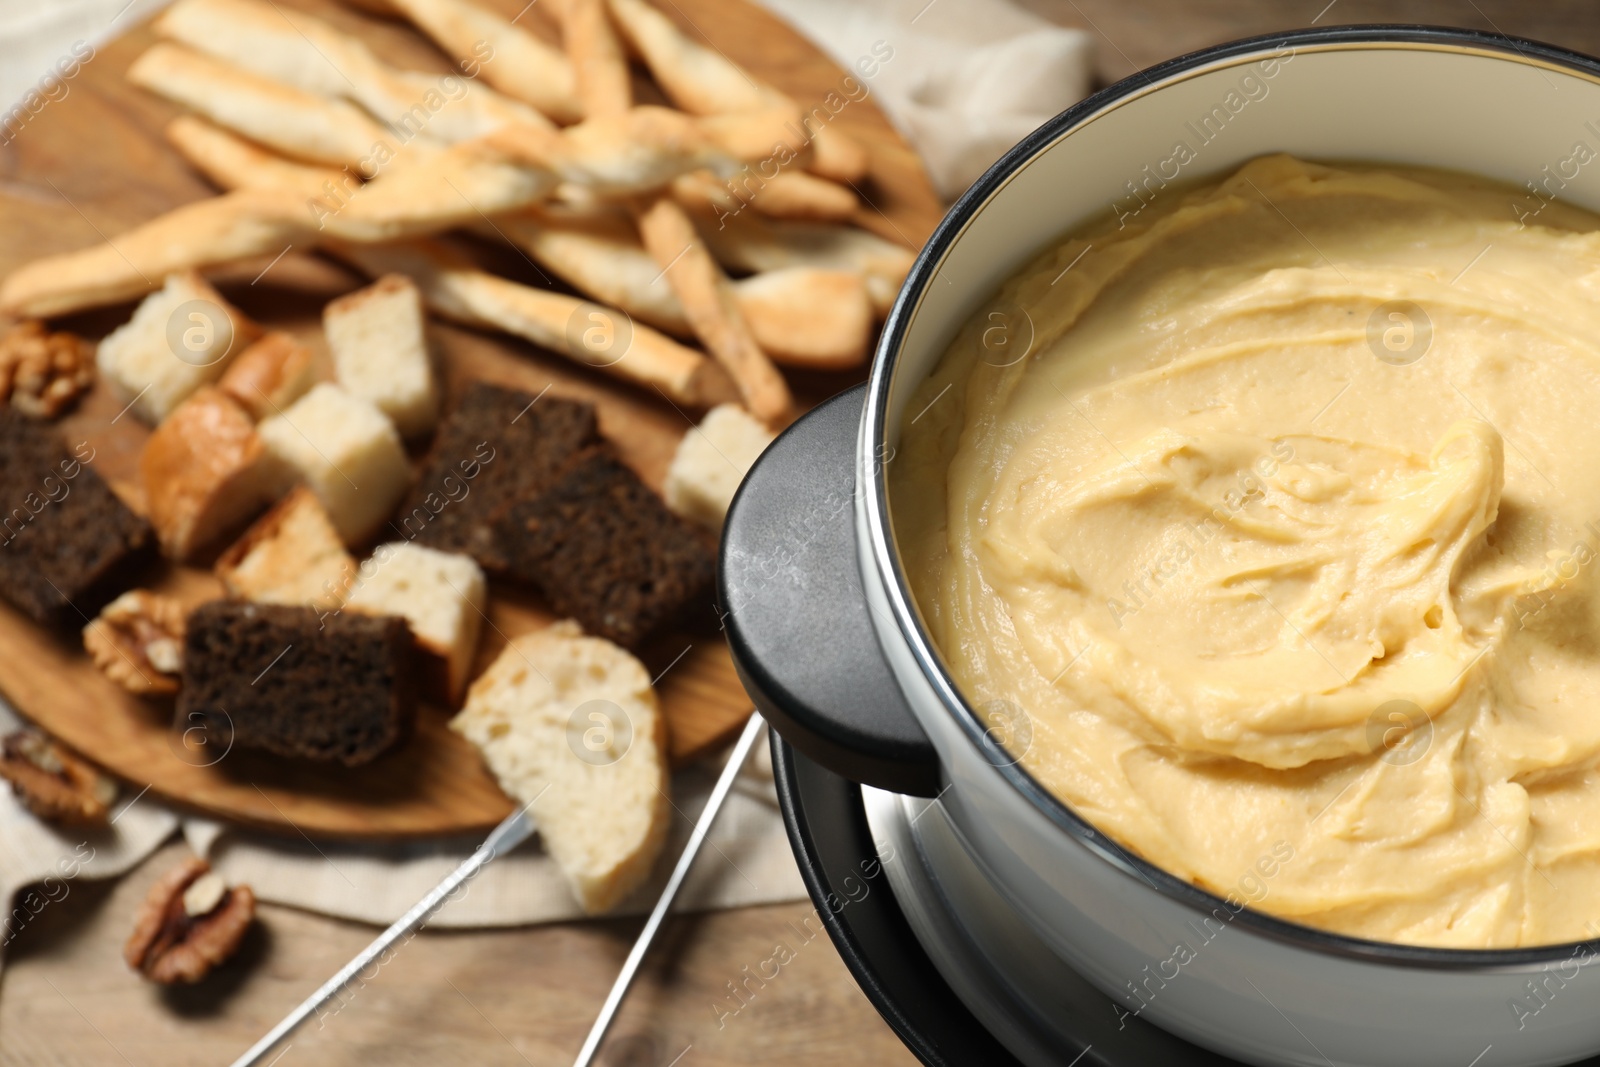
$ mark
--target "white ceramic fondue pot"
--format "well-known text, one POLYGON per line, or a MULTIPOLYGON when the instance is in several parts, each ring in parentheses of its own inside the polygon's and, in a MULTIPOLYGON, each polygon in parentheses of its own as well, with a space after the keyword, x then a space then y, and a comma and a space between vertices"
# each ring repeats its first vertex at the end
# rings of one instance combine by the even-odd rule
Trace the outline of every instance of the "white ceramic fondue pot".
POLYGON ((1207 1048, 1257 1064, 1477 1067, 1559 1064, 1600 1053, 1600 941, 1513 950, 1440 950, 1366 941, 1302 927, 1203 891, 1123 850, 1040 786, 954 686, 907 590, 884 480, 916 388, 978 305, 1047 246, 1094 220, 1132 214, 1176 185, 1226 173, 1262 153, 1285 152, 1313 160, 1430 165, 1480 174, 1528 192, 1506 206, 1509 219, 1553 196, 1600 211, 1600 160, 1600 61, 1548 46, 1479 33, 1408 27, 1367 27, 1301 31, 1219 46, 1130 77, 1058 116, 1012 150, 959 200, 923 250, 887 322, 868 384, 830 401, 792 427, 762 457, 735 501, 723 542, 722 592, 729 638, 742 677, 763 711, 793 746, 851 780, 903 793, 937 797, 962 847, 1035 937, 1131 1013, 1207 1048), (1197 949, 1175 963, 1178 944, 1197 949))

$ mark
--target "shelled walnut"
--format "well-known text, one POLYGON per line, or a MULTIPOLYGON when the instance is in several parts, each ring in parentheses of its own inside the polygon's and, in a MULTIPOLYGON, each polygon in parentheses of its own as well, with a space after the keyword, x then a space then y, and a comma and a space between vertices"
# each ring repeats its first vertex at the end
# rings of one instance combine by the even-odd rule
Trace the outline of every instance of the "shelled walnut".
POLYGON ((170 695, 178 692, 186 614, 184 607, 175 599, 140 589, 124 593, 106 606, 83 630, 83 642, 95 665, 111 679, 128 691, 140 695, 170 695))
POLYGON ((95 375, 94 349, 88 341, 68 332, 50 332, 41 320, 24 320, 0 337, 0 400, 7 400, 26 415, 44 418, 56 418, 91 387, 95 375))
POLYGON ((136 915, 134 929, 123 951, 126 963, 149 979, 160 984, 195 983, 236 951, 255 916, 255 898, 249 886, 228 887, 204 859, 190 858, 163 876, 152 887, 136 915))
POLYGON ((46 821, 83 825, 104 823, 117 793, 115 782, 42 734, 31 730, 21 730, 7 735, 0 743, 0 776, 10 782, 14 794, 27 809, 46 821))

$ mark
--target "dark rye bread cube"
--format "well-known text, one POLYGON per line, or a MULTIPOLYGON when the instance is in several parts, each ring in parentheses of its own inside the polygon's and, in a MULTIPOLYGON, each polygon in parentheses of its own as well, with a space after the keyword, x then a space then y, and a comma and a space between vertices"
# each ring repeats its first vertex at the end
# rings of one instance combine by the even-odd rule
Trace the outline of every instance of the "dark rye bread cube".
POLYGON ((660 498, 606 448, 595 448, 578 455, 538 497, 514 504, 509 513, 505 540, 510 551, 511 575, 536 586, 556 613, 576 619, 586 631, 632 649, 660 625, 680 618, 697 603, 709 606, 716 565, 712 549, 705 536, 667 508, 660 498))
POLYGON ((82 627, 153 552, 153 532, 146 521, 126 506, 90 466, 95 451, 85 442, 69 452, 53 427, 0 407, 0 596, 39 623, 60 627, 82 627))
POLYGON ((600 442, 594 408, 591 404, 533 394, 481 381, 472 383, 438 431, 436 441, 416 485, 391 525, 398 537, 437 549, 468 554, 489 572, 504 573, 509 565, 499 528, 511 504, 537 494, 575 453, 600 442))
POLYGON ((202 730, 208 751, 225 752, 232 746, 265 750, 279 755, 355 765, 366 763, 410 736, 415 723, 414 644, 406 622, 400 617, 321 612, 311 607, 219 600, 202 604, 189 617, 184 647, 182 686, 177 704, 176 730, 202 730))

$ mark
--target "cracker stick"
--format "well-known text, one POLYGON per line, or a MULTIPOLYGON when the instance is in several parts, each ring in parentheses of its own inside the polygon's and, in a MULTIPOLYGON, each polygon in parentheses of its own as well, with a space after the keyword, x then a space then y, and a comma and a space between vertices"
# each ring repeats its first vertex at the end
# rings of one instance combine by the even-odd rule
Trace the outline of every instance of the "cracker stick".
POLYGON ((809 160, 813 150, 804 130, 793 121, 793 112, 788 108, 778 107, 755 111, 726 113, 699 117, 698 122, 703 132, 736 159, 757 163, 772 162, 779 166, 802 164, 809 160))
POLYGON ((631 76, 621 43, 612 24, 604 0, 565 0, 559 7, 566 51, 575 73, 577 90, 586 117, 598 117, 626 112, 633 104, 631 76))
POLYGON ((557 122, 570 123, 582 118, 583 110, 577 94, 575 73, 565 54, 497 14, 464 0, 387 0, 459 64, 476 65, 480 77, 499 91, 533 106, 557 122))
POLYGON ((850 189, 806 173, 797 171, 781 172, 765 180, 747 166, 726 183, 705 172, 697 172, 676 178, 672 187, 674 198, 697 212, 711 211, 720 219, 730 213, 737 214, 748 206, 770 217, 834 221, 847 221, 859 205, 857 197, 850 189))
POLYGON ((186 205, 107 242, 78 252, 38 260, 13 272, 0 287, 0 309, 25 316, 47 317, 128 300, 161 287, 167 274, 188 269, 200 269, 283 249, 306 230, 307 213, 299 196, 275 190, 246 190, 186 205))
POLYGON ((155 28, 164 36, 247 71, 317 96, 352 99, 390 129, 399 144, 425 132, 430 139, 451 143, 476 138, 505 124, 526 123, 547 127, 551 125, 541 112, 456 74, 440 75, 394 69, 381 61, 364 42, 311 15, 261 0, 179 0, 155 21, 155 28))
POLYGON ((641 56, 670 100, 681 108, 694 114, 707 115, 781 108, 812 150, 804 166, 825 177, 848 184, 866 177, 869 161, 866 150, 847 134, 830 125, 834 113, 821 105, 807 112, 788 96, 759 80, 720 53, 691 39, 667 16, 643 0, 607 0, 614 19, 628 41, 641 56))
POLYGON ((138 58, 127 72, 131 82, 195 111, 214 122, 289 155, 319 163, 357 165, 371 156, 375 145, 389 140, 390 134, 350 103, 325 99, 237 69, 216 60, 171 44, 157 44, 138 58))
POLYGON ((487 140, 460 143, 435 156, 401 167, 396 167, 358 189, 332 214, 317 213, 311 204, 316 227, 332 236, 367 243, 436 233, 449 228, 481 221, 484 217, 519 210, 540 201, 554 189, 559 179, 550 170, 508 157, 487 140))
POLYGON ((166 275, 179 270, 216 267, 258 255, 275 255, 292 246, 305 251, 332 237, 371 242, 428 234, 480 220, 484 213, 521 209, 545 196, 556 183, 554 174, 522 163, 512 163, 480 142, 467 142, 414 167, 397 169, 361 187, 333 211, 325 201, 278 189, 245 189, 180 207, 98 246, 36 261, 12 273, 0 288, 0 309, 45 317, 126 300, 160 287, 166 275))
POLYGON ((639 223, 645 247, 661 266, 683 306, 689 322, 711 355, 726 369, 738 387, 747 409, 773 427, 792 419, 792 400, 785 382, 756 341, 737 304, 731 284, 711 256, 688 216, 670 196, 659 196, 640 210, 639 223))
POLYGON ((632 318, 680 337, 693 336, 681 303, 653 257, 642 247, 632 222, 600 219, 562 220, 536 214, 503 217, 482 228, 484 236, 495 239, 503 236, 529 255, 540 266, 593 299, 625 311, 632 318))
POLYGON ((719 217, 709 211, 690 209, 717 260, 735 271, 760 273, 798 266, 857 271, 865 276, 876 315, 886 315, 916 256, 912 251, 858 228, 796 221, 773 221, 747 212, 719 217))
POLYGON ((609 8, 618 28, 641 57, 668 98, 680 108, 694 114, 705 115, 786 107, 798 113, 792 102, 778 90, 760 81, 719 53, 686 36, 668 16, 643 0, 609 0, 609 8))
MULTIPOLYGON (((641 245, 634 227, 619 228, 612 219, 555 219, 539 208, 529 214, 503 217, 476 230, 490 240, 507 239, 524 251, 541 267, 591 298, 627 312, 633 318, 681 338, 694 335, 682 304, 657 263, 641 245)), ((798 267, 751 276, 733 283, 735 300, 759 346, 777 363, 825 370, 858 365, 869 341, 874 319, 864 277, 858 272, 798 267)))
POLYGON ((733 283, 737 302, 758 343, 776 363, 819 370, 841 370, 857 366, 863 361, 872 338, 874 315, 864 276, 856 271, 794 267, 748 277, 733 283))
POLYGON ((181 115, 168 124, 164 133, 167 139, 191 165, 224 190, 257 188, 278 189, 311 198, 324 197, 330 185, 335 189, 359 187, 360 181, 347 170, 316 166, 292 161, 195 116, 181 115))
POLYGON ((391 245, 334 245, 329 249, 374 277, 397 271, 413 277, 431 311, 465 325, 505 331, 549 350, 622 379, 658 389, 675 402, 705 408, 726 397, 725 377, 703 356, 640 323, 611 322, 613 345, 593 349, 585 343, 592 315, 606 316, 607 309, 568 295, 528 287, 475 269, 469 261, 432 242, 407 242, 391 245))
POLYGON ((680 174, 708 167, 726 172, 734 166, 733 160, 705 133, 694 119, 666 108, 642 106, 620 114, 592 118, 554 133, 523 127, 505 127, 486 139, 508 154, 554 170, 564 180, 588 187, 602 195, 620 195, 662 187, 680 174))

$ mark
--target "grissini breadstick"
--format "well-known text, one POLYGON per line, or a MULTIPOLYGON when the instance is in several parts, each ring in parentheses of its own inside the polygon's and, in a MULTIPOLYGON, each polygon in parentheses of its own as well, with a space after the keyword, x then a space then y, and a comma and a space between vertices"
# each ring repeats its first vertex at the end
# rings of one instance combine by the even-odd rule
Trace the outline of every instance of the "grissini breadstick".
POLYGON ((634 319, 683 338, 693 335, 681 303, 655 260, 644 249, 630 220, 585 219, 559 220, 532 214, 502 217, 483 229, 484 235, 493 238, 503 237, 524 251, 543 268, 593 299, 623 310, 634 319))
POLYGON ((209 57, 172 44, 158 43, 138 58, 127 72, 131 82, 184 106, 217 123, 286 154, 314 162, 337 165, 359 165, 370 158, 376 145, 390 141, 390 134, 359 109, 344 101, 325 99, 243 71, 209 57))
POLYGON ((324 198, 331 190, 354 190, 361 182, 349 170, 301 163, 287 159, 211 123, 191 115, 181 115, 170 122, 165 130, 166 138, 188 162, 214 183, 226 190, 257 188, 287 191, 312 199, 324 198))
POLYGON ((583 106, 585 117, 592 118, 624 112, 633 105, 631 77, 621 43, 614 29, 604 0, 564 0, 558 7, 566 52, 574 72, 578 96, 583 106))
POLYGON ((865 359, 876 320, 863 275, 855 271, 794 267, 750 276, 733 283, 737 303, 757 342, 776 363, 816 370, 841 370, 857 366, 865 359))
MULTIPOLYGON (((508 123, 550 124, 541 111, 475 83, 471 77, 458 74, 439 75, 400 70, 383 63, 364 42, 311 15, 261 0, 179 0, 156 20, 155 29, 164 36, 250 72, 311 94, 331 98, 348 97, 390 128, 401 143, 425 131, 429 138, 449 143, 475 138, 508 123)), ((481 56, 471 61, 475 70, 481 68, 481 56)))
POLYGON ((792 121, 792 113, 788 108, 778 107, 746 112, 734 112, 698 117, 699 127, 729 154, 738 160, 779 166, 802 165, 811 158, 812 148, 804 130, 792 121))
MULTIPOLYGON (((620 229, 612 220, 587 219, 571 220, 550 219, 535 208, 532 213, 503 217, 478 229, 489 240, 507 239, 524 251, 542 268, 592 298, 679 338, 695 336, 682 305, 656 260, 644 250, 632 225, 620 229)), ((736 302, 760 348, 776 363, 815 369, 842 369, 860 364, 875 322, 864 276, 858 272, 796 267, 740 279, 732 284, 736 302)))
POLYGON ((673 195, 682 203, 698 211, 712 210, 719 219, 751 207, 768 217, 834 221, 848 221, 860 204, 854 192, 848 188, 807 173, 798 171, 780 171, 772 178, 763 180, 746 169, 725 183, 703 171, 682 176, 673 182, 673 195))
POLYGON ((644 325, 626 321, 626 316, 572 296, 525 286, 475 269, 469 262, 432 242, 418 241, 387 245, 331 244, 330 251, 373 276, 396 272, 412 276, 431 311, 465 325, 504 331, 609 374, 659 390, 675 402, 704 408, 729 397, 726 379, 705 357, 644 325), (592 347, 585 340, 593 333, 590 315, 608 320, 609 331, 600 331, 608 342, 592 347))
POLYGON ((308 231, 308 215, 301 197, 280 190, 244 190, 186 205, 106 242, 81 251, 37 260, 13 272, 0 287, 0 310, 23 316, 47 317, 136 298, 161 287, 168 274, 189 269, 201 269, 287 248, 308 231))
POLYGON ((669 99, 683 110, 700 115, 759 110, 784 106, 797 113, 798 109, 782 92, 758 80, 719 53, 689 38, 662 12, 642 0, 609 0, 609 8, 618 28, 643 60, 669 99))
POLYGON ((478 76, 504 94, 532 105, 557 122, 572 123, 583 117, 572 66, 564 54, 498 14, 463 0, 385 0, 434 40, 437 45, 460 64, 477 63, 478 76), (488 46, 490 56, 481 57, 482 46, 488 46))
POLYGON ((878 317, 886 315, 916 256, 911 250, 858 228, 828 224, 767 219, 750 212, 718 217, 713 210, 689 208, 717 261, 738 272, 761 273, 799 266, 859 272, 865 276, 871 301, 878 317))
POLYGON ((372 242, 432 233, 479 220, 484 214, 519 209, 544 197, 557 183, 553 173, 524 163, 514 163, 481 142, 465 142, 413 167, 396 169, 359 188, 333 211, 325 201, 277 189, 244 189, 182 207, 143 224, 101 245, 33 262, 11 274, 0 288, 0 310, 46 317, 129 299, 160 287, 166 275, 182 269, 204 269, 259 255, 275 255, 292 247, 306 251, 330 237, 372 242))
POLYGON ((600 195, 616 196, 660 187, 686 171, 704 168, 728 172, 735 163, 694 119, 666 108, 643 105, 623 113, 596 117, 558 131, 544 131, 525 126, 501 128, 485 139, 509 155, 552 170, 565 181, 588 187, 600 195))
POLYGON ((803 165, 824 177, 849 184, 866 177, 870 160, 863 146, 832 124, 833 112, 823 106, 807 111, 780 91, 760 81, 721 54, 691 39, 667 16, 643 0, 607 0, 616 25, 645 62, 670 100, 685 111, 705 115, 782 108, 803 140, 809 141, 811 150, 803 165))
POLYGON ((660 195, 640 208, 639 227, 646 248, 661 266, 683 306, 686 315, 697 336, 734 381, 748 410, 774 428, 785 424, 793 417, 793 405, 787 384, 756 341, 737 304, 731 284, 711 256, 687 215, 671 197, 660 195))

